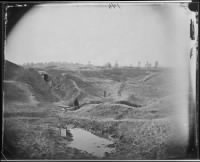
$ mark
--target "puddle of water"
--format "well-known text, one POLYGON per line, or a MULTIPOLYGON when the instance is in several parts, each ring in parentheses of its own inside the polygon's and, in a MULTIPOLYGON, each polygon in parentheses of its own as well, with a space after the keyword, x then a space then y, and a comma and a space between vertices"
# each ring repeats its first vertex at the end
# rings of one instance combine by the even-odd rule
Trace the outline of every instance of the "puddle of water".
POLYGON ((113 142, 103 138, 97 136, 85 130, 78 128, 73 128, 75 129, 70 129, 70 131, 73 137, 73 141, 68 145, 71 147, 73 147, 82 150, 87 151, 87 152, 99 157, 103 157, 105 153, 106 152, 110 153, 111 152, 115 149, 106 147, 107 145, 112 144, 113 144, 113 142))
MULTIPOLYGON (((98 157, 104 157, 105 152, 111 153, 110 152, 114 151, 114 148, 110 148, 106 146, 114 143, 113 142, 103 138, 97 136, 85 130, 78 128, 69 128, 69 130, 73 137, 73 141, 67 146, 74 148, 78 148, 77 149, 85 151, 94 155, 98 157)), ((66 129, 61 128, 61 136, 66 136, 66 129)))

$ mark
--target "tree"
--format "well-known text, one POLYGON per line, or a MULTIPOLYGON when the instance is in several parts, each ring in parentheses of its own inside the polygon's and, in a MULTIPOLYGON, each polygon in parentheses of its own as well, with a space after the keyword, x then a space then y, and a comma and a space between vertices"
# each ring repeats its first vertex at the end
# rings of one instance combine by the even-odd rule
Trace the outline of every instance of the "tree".
POLYGON ((88 65, 91 65, 91 61, 88 61, 88 65))
POLYGON ((148 68, 149 63, 147 61, 145 64, 146 69, 147 68, 148 68))
POLYGON ((150 62, 148 65, 148 68, 152 68, 150 67, 152 66, 150 62))
POLYGON ((119 65, 117 61, 116 60, 114 67, 117 68, 119 67, 119 65))
POLYGON ((139 60, 137 66, 140 67, 141 66, 141 62, 139 60))
POLYGON ((112 67, 111 63, 107 62, 109 63, 106 63, 105 67, 110 68, 112 67))
POLYGON ((158 60, 157 62, 156 60, 155 63, 154 67, 157 68, 159 64, 158 60))

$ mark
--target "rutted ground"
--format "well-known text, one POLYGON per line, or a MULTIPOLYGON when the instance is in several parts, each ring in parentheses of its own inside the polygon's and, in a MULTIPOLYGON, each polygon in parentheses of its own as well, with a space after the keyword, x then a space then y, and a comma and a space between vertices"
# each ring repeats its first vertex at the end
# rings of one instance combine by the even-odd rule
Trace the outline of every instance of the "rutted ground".
MULTIPOLYGON (((170 116, 174 113, 174 95, 170 89, 171 83, 164 78, 169 78, 169 73, 161 70, 153 70, 149 71, 137 69, 124 69, 81 71, 80 72, 54 69, 51 68, 45 69, 48 73, 52 82, 51 88, 42 78, 38 78, 39 85, 33 82, 34 75, 38 76, 36 70, 27 71, 18 67, 24 73, 19 77, 11 77, 17 74, 9 75, 4 83, 6 88, 5 93, 4 114, 5 118, 4 123, 4 133, 5 155, 11 159, 82 159, 101 159, 81 150, 69 147, 69 143, 73 140, 71 136, 61 137, 56 128, 68 128, 70 124, 72 127, 85 129, 100 137, 107 138, 115 143, 107 147, 114 147, 115 152, 111 153, 106 153, 104 159, 156 159, 177 158, 182 157, 185 153, 185 143, 174 146, 173 137, 173 123, 170 116), (72 106, 74 98, 79 97, 80 109, 73 111, 65 110, 58 105, 68 106, 72 106), (44 86, 43 91, 39 91, 41 87, 39 86, 44 86), (42 96, 42 100, 39 100, 40 96, 42 96), (106 90, 106 96, 103 95, 106 90)), ((8 71, 12 71, 11 67, 8 71)))

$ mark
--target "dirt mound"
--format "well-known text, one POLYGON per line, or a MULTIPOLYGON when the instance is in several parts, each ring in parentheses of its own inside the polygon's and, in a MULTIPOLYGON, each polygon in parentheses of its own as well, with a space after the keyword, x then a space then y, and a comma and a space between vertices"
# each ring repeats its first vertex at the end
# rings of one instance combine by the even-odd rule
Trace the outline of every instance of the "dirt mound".
POLYGON ((83 103, 87 100, 91 100, 95 98, 99 98, 100 94, 98 87, 97 87, 90 82, 87 81, 82 78, 75 73, 73 74, 69 73, 71 74, 60 75, 55 77, 56 76, 52 76, 53 84, 53 88, 54 92, 60 96, 66 103, 71 103, 77 97, 79 98, 77 99, 83 103))
POLYGON ((4 79, 7 80, 12 80, 16 78, 18 74, 24 71, 24 68, 9 61, 5 60, 4 65, 4 79))
MULTIPOLYGON (((9 61, 5 61, 5 73, 4 71, 6 81, 9 80, 16 81, 27 84, 30 86, 30 90, 35 96, 38 101, 55 101, 57 100, 55 96, 53 94, 49 86, 43 79, 41 76, 36 70, 32 69, 26 69, 9 61)), ((13 87, 9 87, 10 94, 11 93, 18 93, 18 90, 17 90, 12 86, 13 87)))
POLYGON ((76 112, 73 112, 77 115, 88 117, 95 118, 103 118, 101 119, 110 118, 116 118, 120 115, 123 119, 123 116, 127 115, 128 112, 131 111, 132 108, 129 106, 124 105, 120 104, 113 104, 107 103, 109 104, 103 103, 105 104, 95 104, 93 105, 91 104, 84 106, 76 112))
POLYGON ((24 82, 30 85, 31 85, 33 91, 36 95, 36 97, 38 100, 51 101, 56 101, 56 97, 53 94, 50 88, 46 82, 44 81, 39 73, 33 69, 29 69, 25 70, 23 73, 22 72, 19 76, 17 80, 24 82))

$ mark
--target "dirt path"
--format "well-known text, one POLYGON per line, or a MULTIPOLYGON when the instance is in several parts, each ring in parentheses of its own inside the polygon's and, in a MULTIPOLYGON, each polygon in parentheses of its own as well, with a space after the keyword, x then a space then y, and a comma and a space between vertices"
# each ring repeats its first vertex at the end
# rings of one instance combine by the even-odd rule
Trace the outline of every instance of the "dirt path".
POLYGON ((79 96, 80 95, 82 91, 78 86, 77 84, 74 80, 70 79, 73 85, 77 90, 78 91, 77 96, 79 96))
POLYGON ((143 82, 147 81, 152 78, 152 77, 156 75, 156 73, 152 72, 149 74, 139 81, 139 82, 143 82))

